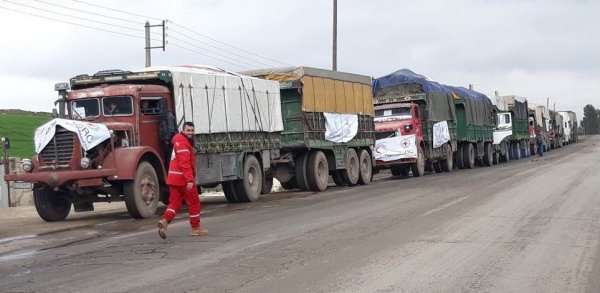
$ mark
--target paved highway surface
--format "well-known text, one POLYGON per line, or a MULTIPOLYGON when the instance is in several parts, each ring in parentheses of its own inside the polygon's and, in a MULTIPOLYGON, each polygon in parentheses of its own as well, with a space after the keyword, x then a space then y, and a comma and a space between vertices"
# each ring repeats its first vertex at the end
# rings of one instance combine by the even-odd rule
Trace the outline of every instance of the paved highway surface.
POLYGON ((122 203, 112 204, 114 208, 98 212, 75 214, 63 223, 45 223, 32 214, 0 222, 0 291, 97 292, 532 292, 600 292, 600 172, 600 137, 593 137, 548 153, 543 158, 533 157, 492 167, 401 179, 383 176, 371 185, 348 188, 332 187, 324 193, 286 192, 269 195, 258 202, 249 204, 226 204, 223 198, 215 198, 204 204, 203 224, 211 233, 206 237, 190 237, 185 212, 169 229, 169 239, 163 240, 156 235, 155 220, 130 220, 122 203))

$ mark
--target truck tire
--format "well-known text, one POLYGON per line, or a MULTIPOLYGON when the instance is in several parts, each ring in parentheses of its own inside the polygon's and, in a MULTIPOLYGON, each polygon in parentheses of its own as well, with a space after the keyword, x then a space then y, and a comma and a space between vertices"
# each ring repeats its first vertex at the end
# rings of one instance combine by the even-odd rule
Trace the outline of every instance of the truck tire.
POLYGON ((307 168, 308 154, 304 153, 300 155, 295 159, 296 183, 297 188, 304 191, 308 191, 310 190, 308 185, 307 178, 307 168))
POLYGON ((49 222, 61 221, 65 220, 69 213, 71 208, 71 202, 68 198, 66 194, 59 192, 54 191, 47 189, 43 189, 39 190, 33 190, 33 199, 36 210, 38 214, 44 221, 49 222))
POLYGON ((362 185, 367 185, 370 183, 373 176, 373 169, 371 156, 367 150, 363 149, 359 151, 359 162, 360 174, 358 183, 362 185))
POLYGON ((493 164, 493 151, 492 146, 490 143, 486 143, 485 146, 483 161, 483 164, 486 166, 492 166, 493 164))
POLYGON ((347 150, 346 161, 346 169, 341 170, 342 177, 348 186, 353 186, 357 184, 359 179, 360 175, 359 171, 360 167, 359 159, 356 152, 352 147, 347 150))
POLYGON ((518 142, 513 144, 513 159, 516 160, 520 160, 521 158, 520 142, 519 144, 518 142))
POLYGON ((393 176, 399 176, 406 177, 409 175, 410 171, 410 167, 406 166, 401 166, 397 167, 392 167, 390 170, 393 176))
POLYGON ((453 157, 454 157, 452 149, 450 145, 446 145, 446 156, 444 160, 441 160, 441 165, 442 171, 447 172, 451 172, 453 169, 453 157))
POLYGON ((287 182, 280 182, 281 186, 284 190, 291 190, 297 188, 296 185, 296 181, 295 177, 293 177, 287 182))
POLYGON ((337 186, 347 186, 347 185, 344 180, 341 173, 341 170, 334 170, 331 175, 334 182, 337 186))
POLYGON ((466 143, 463 147, 463 162, 464 168, 468 169, 472 169, 474 167, 475 163, 475 151, 472 143, 466 143))
POLYGON ((225 197, 229 203, 236 203, 240 201, 237 198, 236 189, 234 183, 234 181, 227 181, 221 183, 225 197))
POLYGON ((456 166, 460 169, 464 169, 464 165, 463 152, 464 145, 459 143, 457 146, 457 150, 455 154, 456 166))
POLYGON ((258 160, 254 155, 250 154, 245 157, 243 168, 243 172, 244 178, 240 180, 235 181, 236 189, 236 197, 238 201, 243 202, 253 202, 258 200, 260 196, 262 190, 263 180, 263 172, 258 160))
POLYGON ((134 179, 124 183, 124 199, 128 211, 133 218, 140 219, 150 218, 154 216, 156 212, 160 193, 160 186, 156 172, 153 166, 148 161, 141 161, 138 165, 134 179))
POLYGON ((268 194, 272 192, 273 184, 273 178, 271 177, 264 176, 262 184, 261 193, 262 194, 268 194))
POLYGON ((510 153, 511 153, 510 147, 508 145, 507 148, 504 154, 502 154, 502 161, 508 163, 510 161, 511 157, 510 153))
POLYGON ((329 178, 329 171, 327 159, 325 155, 322 151, 313 151, 308 155, 307 170, 306 174, 307 176, 307 182, 310 190, 317 192, 326 190, 328 184, 329 178))
POLYGON ((500 154, 496 151, 494 149, 492 156, 493 156, 492 159, 492 163, 493 165, 497 165, 499 163, 500 159, 500 154))
POLYGON ((425 162, 424 153, 421 146, 418 146, 417 154, 418 154, 417 161, 418 162, 411 164, 411 169, 413 177, 420 177, 424 175, 425 171, 425 162))
POLYGON ((438 161, 432 162, 432 167, 434 172, 436 173, 440 173, 444 172, 442 170, 441 162, 439 159, 438 161))

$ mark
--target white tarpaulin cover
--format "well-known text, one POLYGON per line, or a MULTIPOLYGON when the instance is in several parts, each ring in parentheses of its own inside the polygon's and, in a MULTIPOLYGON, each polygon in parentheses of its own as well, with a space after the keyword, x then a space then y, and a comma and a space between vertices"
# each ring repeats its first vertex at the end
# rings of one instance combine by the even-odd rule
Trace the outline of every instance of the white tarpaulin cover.
POLYGON ((433 146, 434 148, 438 148, 450 140, 450 136, 447 121, 440 121, 442 122, 435 123, 433 126, 433 146))
POLYGON ((110 137, 110 131, 105 125, 101 124, 82 121, 62 119, 57 118, 50 121, 36 129, 34 137, 35 151, 39 154, 52 139, 55 133, 56 127, 58 125, 72 132, 76 133, 81 143, 82 148, 86 151, 91 149, 110 137))
POLYGON ((418 158, 418 153, 416 143, 416 137, 413 133, 412 135, 399 136, 387 138, 376 140, 374 151, 374 156, 376 160, 383 161, 392 161, 401 159, 418 158))
POLYGON ((222 133, 233 132, 278 132, 283 130, 283 123, 281 113, 279 82, 250 77, 208 66, 190 65, 188 66, 162 66, 146 68, 137 72, 162 71, 169 71, 172 75, 174 89, 176 118, 178 127, 181 128, 183 122, 192 121, 195 125, 196 134, 222 133))
POLYGON ((325 139, 332 142, 341 143, 345 143, 351 140, 356 136, 358 129, 358 115, 354 114, 325 113, 324 113, 323 113, 326 120, 325 127, 326 128, 325 135, 325 139))

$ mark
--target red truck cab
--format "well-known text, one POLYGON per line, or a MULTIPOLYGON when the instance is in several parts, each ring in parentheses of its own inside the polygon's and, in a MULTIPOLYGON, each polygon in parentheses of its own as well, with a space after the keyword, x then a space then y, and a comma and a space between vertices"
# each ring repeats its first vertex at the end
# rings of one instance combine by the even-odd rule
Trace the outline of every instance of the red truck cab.
POLYGON ((66 218, 73 204, 75 211, 92 211, 94 202, 124 200, 128 210, 134 218, 146 218, 153 217, 159 200, 168 201, 168 195, 165 184, 166 173, 165 160, 171 151, 161 138, 160 126, 173 110, 172 94, 167 86, 156 84, 137 84, 126 80, 141 80, 148 74, 117 71, 90 76, 85 74, 71 79, 71 92, 64 89, 59 91, 62 97, 59 101, 66 109, 62 122, 76 125, 79 135, 57 124, 53 138, 33 158, 24 160, 29 167, 24 174, 9 174, 4 177, 5 181, 20 181, 33 183, 34 203, 41 218, 47 221, 60 221, 66 218), (89 131, 98 127, 107 127, 110 137, 87 151, 82 147, 81 139, 87 139, 89 131))
MULTIPOLYGON (((418 104, 414 103, 393 103, 391 104, 383 104, 375 106, 375 130, 376 140, 391 137, 409 135, 414 134, 416 137, 416 145, 420 145, 423 139, 422 124, 418 104)), ((415 163, 418 159, 401 159, 394 161, 386 161, 376 160, 375 166, 384 167, 389 167, 400 163, 404 164, 411 163, 415 163)))

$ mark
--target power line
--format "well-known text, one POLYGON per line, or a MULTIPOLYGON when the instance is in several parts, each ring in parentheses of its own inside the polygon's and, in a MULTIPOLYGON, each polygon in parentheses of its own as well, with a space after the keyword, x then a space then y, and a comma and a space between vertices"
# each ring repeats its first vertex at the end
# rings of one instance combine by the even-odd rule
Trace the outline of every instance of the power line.
POLYGON ((201 49, 221 57, 250 66, 254 66, 256 65, 252 64, 242 61, 238 60, 211 50, 207 49, 201 47, 188 42, 179 38, 171 36, 168 37, 190 46, 194 47, 198 49, 201 49))
MULTIPOLYGON (((178 24, 171 21, 167 20, 169 22, 173 25, 182 29, 220 44, 243 52, 266 60, 288 66, 291 65, 286 63, 282 62, 266 57, 262 56, 246 50, 236 47, 215 39, 211 37, 197 32, 193 30, 178 24)), ((145 15, 138 14, 125 11, 108 7, 95 4, 86 1, 78 0, 72 0, 72 1, 80 3, 91 6, 113 11, 144 18, 162 21, 162 19, 157 18, 145 15)))
POLYGON ((139 17, 162 21, 163 19, 156 18, 154 17, 146 16, 125 11, 111 8, 95 4, 84 1, 78 0, 73 0, 71 1, 77 2, 91 6, 92 6, 108 10, 122 13, 139 17))
MULTIPOLYGON (((259 55, 243 49, 239 48, 236 47, 220 41, 206 35, 197 32, 185 27, 181 25, 179 25, 169 20, 166 20, 169 22, 173 25, 180 28, 208 39, 231 48, 233 48, 252 55, 277 63, 285 65, 291 65, 289 64, 272 59, 259 55)), ((74 0, 72 1, 76 1, 78 0, 74 0)))
MULTIPOLYGON (((6 7, 0 6, 0 9, 3 9, 23 14, 36 17, 54 21, 82 27, 96 30, 130 37, 144 39, 144 37, 142 36, 138 36, 130 34, 119 32, 109 30, 90 26, 72 22, 64 20, 43 16, 28 12, 25 12, 6 7)), ((160 41, 162 40, 152 39, 152 40, 156 41, 160 41)))
POLYGON ((75 16, 68 14, 60 13, 53 11, 24 4, 17 3, 9 0, 0 0, 0 1, 9 3, 38 10, 39 10, 50 13, 57 14, 61 16, 65 16, 81 20, 98 23, 100 24, 107 25, 139 32, 143 32, 145 31, 141 29, 137 29, 125 26, 118 25, 104 22, 100 21, 92 20, 86 18, 75 16))
POLYGON ((270 67, 272 66, 272 65, 264 63, 260 61, 254 60, 241 55, 235 53, 210 44, 202 41, 198 39, 191 36, 170 28, 171 29, 168 29, 169 32, 173 32, 193 40, 197 42, 216 49, 223 51, 235 56, 260 64, 270 67))
POLYGON ((41 3, 52 6, 54 6, 79 12, 90 14, 116 20, 142 25, 145 24, 142 22, 134 21, 127 19, 115 17, 98 13, 90 12, 85 10, 74 8, 69 7, 51 3, 45 1, 37 0, 33 0, 33 1, 41 3))
POLYGON ((169 42, 169 45, 172 45, 179 48, 198 54, 212 59, 216 60, 220 62, 226 63, 237 67, 246 69, 250 70, 253 69, 245 66, 243 66, 219 59, 192 49, 190 49, 172 42, 169 42))

